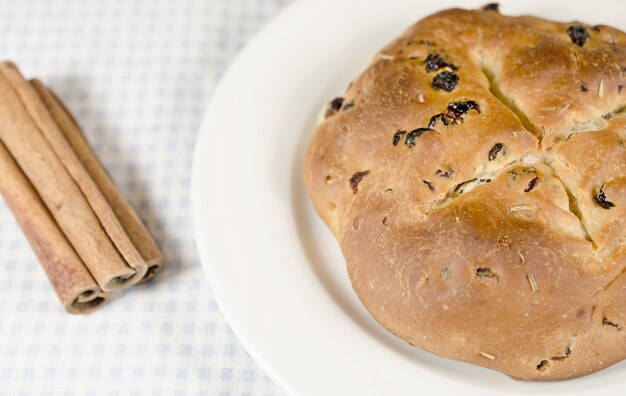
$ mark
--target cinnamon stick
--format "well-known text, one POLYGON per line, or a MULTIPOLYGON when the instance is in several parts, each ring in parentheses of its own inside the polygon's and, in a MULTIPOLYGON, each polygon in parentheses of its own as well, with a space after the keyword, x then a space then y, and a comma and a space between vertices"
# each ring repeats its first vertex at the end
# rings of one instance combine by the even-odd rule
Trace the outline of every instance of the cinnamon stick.
POLYGON ((142 282, 149 280, 164 267, 164 258, 162 252, 136 212, 118 190, 107 172, 93 151, 86 138, 75 120, 59 99, 38 80, 32 79, 31 84, 39 94, 54 119, 59 126, 69 144, 91 177, 105 197, 134 245, 146 263, 148 268, 142 282))
POLYGON ((87 201, 100 222, 106 233, 128 265, 136 271, 137 282, 148 272, 146 263, 139 253, 119 221, 105 197, 79 159, 40 96, 33 86, 25 80, 15 65, 9 62, 1 62, 0 67, 0 72, 9 82, 20 98, 22 103, 60 161, 82 192, 87 201))
POLYGON ((6 77, 5 70, 15 67, 4 63, 0 75, 0 138, 42 199, 65 236, 103 291, 113 291, 128 287, 139 280, 136 270, 128 266, 107 235, 83 194, 59 159, 25 107, 22 101, 6 77))
POLYGON ((103 292, 98 285, 61 231, 29 181, 20 169, 4 145, 0 142, 0 191, 23 231, 47 275, 58 297, 65 308, 70 313, 85 313, 95 310, 107 302, 109 298, 108 294, 103 292))

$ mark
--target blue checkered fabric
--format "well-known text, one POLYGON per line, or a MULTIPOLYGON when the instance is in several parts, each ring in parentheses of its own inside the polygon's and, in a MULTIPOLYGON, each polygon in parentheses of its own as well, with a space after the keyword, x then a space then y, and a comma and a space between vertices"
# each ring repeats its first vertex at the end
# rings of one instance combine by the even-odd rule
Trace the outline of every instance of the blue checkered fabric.
POLYGON ((151 283, 114 295, 109 305, 88 316, 71 316, 64 311, 6 205, 0 201, 0 394, 119 395, 138 394, 161 395, 270 395, 283 394, 242 348, 220 313, 203 274, 194 244, 190 208, 190 173, 194 144, 203 113, 215 86, 230 61, 252 35, 289 0, 131 1, 28 0, 16 1, 0 0, 0 58, 13 60, 27 77, 40 77, 64 100, 83 128, 92 145, 118 185, 156 237, 168 261, 168 267, 151 283))

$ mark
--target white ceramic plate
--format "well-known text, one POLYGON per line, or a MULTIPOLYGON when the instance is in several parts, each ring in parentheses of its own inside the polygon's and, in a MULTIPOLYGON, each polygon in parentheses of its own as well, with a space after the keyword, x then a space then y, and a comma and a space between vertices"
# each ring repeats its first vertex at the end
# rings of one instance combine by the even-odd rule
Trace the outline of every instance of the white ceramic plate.
MULTIPOLYGON (((583 379, 557 383, 519 383, 493 371, 443 359, 409 346, 389 333, 370 318, 353 293, 337 243, 312 209, 305 192, 301 178, 302 157, 322 103, 342 92, 352 78, 357 75, 373 53, 415 21, 435 11, 452 6, 477 7, 485 1, 446 1, 442 0, 314 1, 300 0, 287 8, 256 36, 231 65, 215 93, 200 132, 194 159, 192 197, 196 241, 204 268, 217 301, 232 328, 246 348, 280 386, 297 395, 363 395, 442 394, 493 395, 505 392, 520 394, 612 394, 626 387, 626 367, 623 363, 583 379)), ((604 23, 626 28, 626 3, 603 1, 568 1, 504 1, 500 8, 507 14, 529 13, 565 21, 579 18, 591 23, 604 23)))

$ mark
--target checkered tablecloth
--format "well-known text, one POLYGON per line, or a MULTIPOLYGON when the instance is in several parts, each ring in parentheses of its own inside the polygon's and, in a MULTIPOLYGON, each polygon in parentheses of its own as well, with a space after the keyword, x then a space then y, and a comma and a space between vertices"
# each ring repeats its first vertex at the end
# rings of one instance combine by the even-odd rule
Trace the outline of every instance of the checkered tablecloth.
POLYGON ((157 238, 169 265, 153 282, 113 296, 109 306, 87 316, 72 316, 65 313, 6 205, 0 201, 0 394, 76 394, 249 395, 282 394, 239 344, 220 313, 201 268, 194 243, 190 205, 190 172, 194 144, 205 107, 219 78, 239 48, 289 0, 125 1, 0 0, 0 58, 13 60, 27 77, 37 76, 52 87, 71 109, 115 181, 157 238))

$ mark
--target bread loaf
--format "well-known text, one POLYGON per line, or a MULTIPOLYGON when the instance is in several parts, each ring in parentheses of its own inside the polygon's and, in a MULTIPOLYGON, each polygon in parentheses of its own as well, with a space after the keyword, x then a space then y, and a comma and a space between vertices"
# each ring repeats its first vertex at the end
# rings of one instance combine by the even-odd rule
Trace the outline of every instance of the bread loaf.
POLYGON ((530 16, 504 17, 493 4, 478 10, 449 9, 421 20, 380 51, 344 95, 326 104, 305 156, 304 181, 315 208, 337 238, 345 258, 353 288, 370 314, 385 328, 415 346, 438 355, 494 369, 520 380, 556 380, 582 376, 613 365, 626 357, 626 83, 626 34, 614 28, 580 23, 558 23, 530 16))

